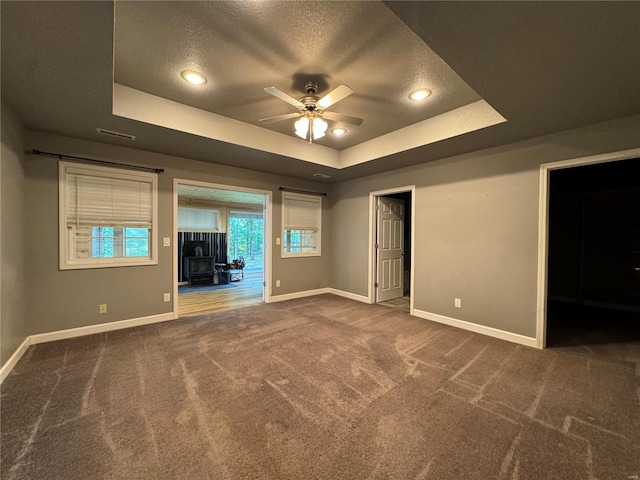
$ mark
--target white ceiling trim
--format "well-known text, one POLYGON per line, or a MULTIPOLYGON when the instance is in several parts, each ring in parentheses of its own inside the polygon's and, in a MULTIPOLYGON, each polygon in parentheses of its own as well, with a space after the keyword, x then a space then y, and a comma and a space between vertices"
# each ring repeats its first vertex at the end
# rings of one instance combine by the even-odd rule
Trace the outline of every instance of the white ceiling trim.
POLYGON ((285 156, 336 169, 342 169, 461 135, 505 122, 505 118, 482 99, 472 103, 340 151, 317 144, 311 144, 292 137, 220 115, 173 101, 116 83, 113 84, 113 114, 134 120, 225 142, 285 156))
POLYGON ((339 151, 317 144, 311 144, 292 137, 220 115, 143 92, 114 82, 112 113, 116 115, 138 121, 200 136, 260 150, 334 168, 339 168, 339 151))
POLYGON ((480 100, 475 102, 389 133, 346 149, 340 152, 339 168, 345 168, 422 146, 434 143, 505 122, 507 120, 484 100, 480 100))

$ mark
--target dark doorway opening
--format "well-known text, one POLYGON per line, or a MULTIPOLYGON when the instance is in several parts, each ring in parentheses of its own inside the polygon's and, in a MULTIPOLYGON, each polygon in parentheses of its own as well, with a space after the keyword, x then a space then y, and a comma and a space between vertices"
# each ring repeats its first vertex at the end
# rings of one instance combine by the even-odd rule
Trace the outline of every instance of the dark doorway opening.
MULTIPOLYGON (((593 349, 596 345, 605 350, 610 346, 640 341, 640 158, 557 170, 550 172, 548 263, 547 347, 579 346, 593 349)), ((623 349, 616 348, 612 355, 621 356, 623 349)))

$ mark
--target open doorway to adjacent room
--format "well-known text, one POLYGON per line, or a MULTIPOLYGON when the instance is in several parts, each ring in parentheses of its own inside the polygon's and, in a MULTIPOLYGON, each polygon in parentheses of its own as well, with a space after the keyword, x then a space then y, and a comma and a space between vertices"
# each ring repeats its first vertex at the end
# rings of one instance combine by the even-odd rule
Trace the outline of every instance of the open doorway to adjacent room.
POLYGON ((372 224, 370 248, 370 299, 372 303, 377 303, 409 313, 413 311, 412 285, 413 277, 413 264, 414 200, 415 188, 411 186, 370 193, 371 224, 372 224))
POLYGON ((545 331, 539 329, 538 336, 542 339, 541 346, 594 350, 606 356, 617 356, 627 348, 618 346, 640 341, 640 157, 630 158, 626 155, 620 159, 605 157, 605 161, 549 168, 548 181, 546 301, 543 307, 545 331))
POLYGON ((185 317, 232 309, 263 302, 267 295, 265 278, 267 278, 270 261, 267 247, 271 192, 182 180, 176 180, 174 189, 176 214, 174 218, 175 294, 174 316, 185 317))

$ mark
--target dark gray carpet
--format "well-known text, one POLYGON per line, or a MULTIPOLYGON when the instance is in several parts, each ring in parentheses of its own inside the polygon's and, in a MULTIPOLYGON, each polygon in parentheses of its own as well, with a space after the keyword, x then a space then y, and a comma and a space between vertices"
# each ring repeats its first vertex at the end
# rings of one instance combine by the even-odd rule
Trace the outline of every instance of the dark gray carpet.
POLYGON ((591 349, 580 346, 539 351, 412 317, 393 309, 327 295, 242 309, 31 347, 1 387, 1 479, 438 479, 561 480, 628 479, 640 473, 640 343, 634 342, 591 349))

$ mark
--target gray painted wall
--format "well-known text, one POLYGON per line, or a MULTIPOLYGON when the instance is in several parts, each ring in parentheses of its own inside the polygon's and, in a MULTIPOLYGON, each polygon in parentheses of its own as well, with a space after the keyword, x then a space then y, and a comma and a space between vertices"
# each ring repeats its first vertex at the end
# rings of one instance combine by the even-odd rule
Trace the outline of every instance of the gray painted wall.
MULTIPOLYGON (((27 254, 27 268, 30 273, 30 324, 32 332, 39 333, 172 312, 172 303, 163 303, 163 292, 173 292, 173 247, 159 246, 159 264, 155 266, 124 267, 65 271, 58 270, 58 179, 56 158, 34 155, 29 155, 26 161, 26 183, 29 190, 27 207, 31 220, 26 227, 26 238, 37 238, 38 249, 27 254), (98 314, 99 303, 108 304, 108 314, 98 314)), ((26 148, 36 149, 92 158, 164 168, 165 172, 159 175, 159 237, 172 236, 173 179, 178 178, 273 191, 273 222, 271 243, 273 250, 273 295, 329 287, 330 240, 328 234, 330 214, 326 201, 323 215, 325 230, 323 237, 323 256, 298 259, 280 259, 280 247, 275 245, 275 237, 280 236, 281 214, 281 186, 320 191, 327 190, 323 184, 170 156, 144 151, 34 132, 27 132, 26 148), (281 288, 275 288, 276 279, 281 279, 281 288)))
MULTIPOLYGON (((180 178, 273 191, 273 283, 280 278, 282 287, 271 286, 274 295, 331 287, 356 294, 367 295, 369 211, 368 193, 374 191, 416 184, 415 273, 415 308, 421 310, 528 336, 535 337, 539 167, 543 163, 639 147, 640 115, 438 161, 329 186, 317 183, 121 147, 26 131, 25 147, 167 169, 159 178, 159 237, 172 235, 172 198, 173 178, 180 178), (319 191, 330 190, 323 212, 322 258, 282 259, 275 243, 281 227, 281 185, 319 191), (462 310, 453 308, 453 297, 462 297, 462 310)), ((172 291, 173 247, 159 247, 159 262, 157 266, 58 271, 58 216, 57 159, 23 154, 21 126, 3 107, 2 116, 2 360, 3 364, 26 335, 170 312, 173 304, 162 302, 162 293, 172 291), (36 249, 26 251, 22 241, 35 239, 36 249), (109 304, 109 314, 98 315, 99 303, 109 304), (16 274, 27 271, 25 278, 16 274)))
POLYGON ((2 102, 1 111, 0 200, 1 219, 0 224, 0 262, 1 266, 0 321, 0 364, 4 364, 29 334, 29 329, 26 299, 25 266, 25 253, 23 247, 24 235, 26 223, 25 211, 24 132, 22 125, 2 102))
POLYGON ((414 305, 416 309, 535 338, 536 327, 539 164, 640 147, 640 115, 465 155, 458 156, 338 184, 332 187, 331 232, 335 254, 331 259, 331 287, 361 295, 367 295, 369 212, 369 192, 416 184, 415 205, 415 282, 414 305), (454 308, 454 297, 462 298, 462 309, 454 308))

